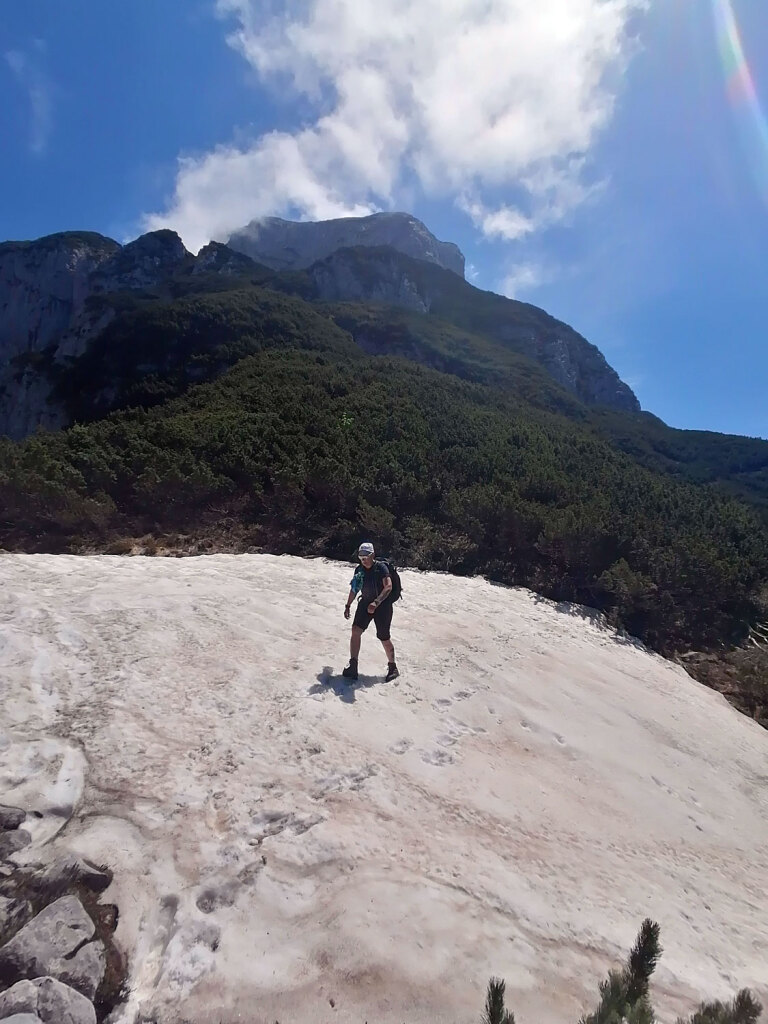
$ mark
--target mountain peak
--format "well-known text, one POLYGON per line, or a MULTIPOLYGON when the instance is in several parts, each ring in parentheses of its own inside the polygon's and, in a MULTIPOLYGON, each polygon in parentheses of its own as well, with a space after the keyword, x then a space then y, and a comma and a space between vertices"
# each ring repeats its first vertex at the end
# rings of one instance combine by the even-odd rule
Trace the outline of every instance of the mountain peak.
POLYGON ((300 222, 271 217, 253 221, 230 236, 227 244, 232 248, 271 268, 279 270, 305 269, 339 249, 360 246, 388 246, 406 255, 438 265, 464 278, 465 257, 454 243, 440 241, 413 215, 402 212, 382 212, 363 217, 351 217, 315 222, 300 222))

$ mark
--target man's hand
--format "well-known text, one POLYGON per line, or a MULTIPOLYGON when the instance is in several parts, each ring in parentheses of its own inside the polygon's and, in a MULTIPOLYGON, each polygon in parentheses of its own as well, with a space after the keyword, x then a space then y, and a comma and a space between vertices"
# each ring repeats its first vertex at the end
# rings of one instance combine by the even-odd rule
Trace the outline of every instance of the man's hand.
POLYGON ((368 606, 367 610, 370 615, 374 614, 377 607, 377 605, 373 602, 371 602, 368 606))
POLYGON ((347 605, 344 610, 344 616, 347 621, 350 617, 350 607, 347 605))

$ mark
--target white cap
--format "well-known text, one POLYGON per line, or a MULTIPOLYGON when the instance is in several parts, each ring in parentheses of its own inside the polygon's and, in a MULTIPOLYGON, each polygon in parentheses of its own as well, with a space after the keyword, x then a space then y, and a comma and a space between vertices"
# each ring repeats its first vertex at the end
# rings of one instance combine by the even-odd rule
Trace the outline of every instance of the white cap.
POLYGON ((364 542, 360 544, 358 551, 358 555, 363 556, 372 556, 374 553, 374 545, 370 542, 364 542))

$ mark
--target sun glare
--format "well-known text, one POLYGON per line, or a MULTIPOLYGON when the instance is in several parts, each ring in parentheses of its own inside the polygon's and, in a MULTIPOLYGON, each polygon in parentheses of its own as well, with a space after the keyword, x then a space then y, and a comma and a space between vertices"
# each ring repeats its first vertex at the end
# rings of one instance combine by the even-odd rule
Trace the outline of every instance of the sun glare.
POLYGON ((763 201, 768 205, 768 124, 745 52, 740 31, 731 0, 712 0, 712 4, 720 53, 726 78, 727 91, 736 115, 739 130, 743 137, 751 171, 754 176, 763 201))

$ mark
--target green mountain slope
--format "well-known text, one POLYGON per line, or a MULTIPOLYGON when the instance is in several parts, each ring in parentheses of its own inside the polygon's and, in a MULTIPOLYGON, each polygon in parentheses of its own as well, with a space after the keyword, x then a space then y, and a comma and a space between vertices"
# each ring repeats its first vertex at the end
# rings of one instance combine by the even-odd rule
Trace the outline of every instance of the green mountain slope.
MULTIPOLYGON (((362 354, 349 335, 311 306, 295 298, 251 285, 218 292, 195 294, 164 301, 151 296, 126 293, 108 297, 111 304, 122 310, 79 359, 48 369, 55 379, 54 398, 64 402, 72 420, 83 423, 101 418, 113 410, 130 406, 151 407, 183 393, 190 385, 215 378, 244 357, 268 348, 291 348, 310 351, 333 351, 353 360, 362 354)), ((211 282, 221 287, 221 278, 211 282)))
POLYGON ((649 413, 629 414, 606 410, 590 409, 588 419, 611 444, 648 468, 693 483, 718 485, 735 497, 756 507, 768 523, 768 440, 702 431, 674 429, 649 413))
MULTIPOLYGON (((648 469, 694 483, 718 485, 734 497, 754 505, 768 523, 768 441, 711 432, 679 430, 668 426, 651 414, 587 406, 557 384, 539 363, 520 354, 492 337, 476 333, 433 314, 412 313, 379 304, 343 303, 327 305, 328 314, 368 353, 398 355, 468 380, 503 388, 528 401, 531 405, 559 413, 594 432, 648 469)), ((461 320, 473 319, 466 311, 461 320)))

